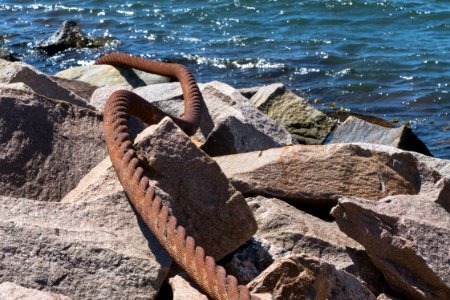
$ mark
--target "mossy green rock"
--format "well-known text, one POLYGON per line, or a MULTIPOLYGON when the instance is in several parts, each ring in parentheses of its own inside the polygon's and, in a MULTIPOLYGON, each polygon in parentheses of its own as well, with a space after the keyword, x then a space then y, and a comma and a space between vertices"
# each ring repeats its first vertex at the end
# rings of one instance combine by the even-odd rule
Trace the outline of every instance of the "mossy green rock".
POLYGON ((91 65, 87 66, 73 67, 62 71, 56 74, 55 76, 67 79, 82 81, 98 87, 117 85, 130 86, 135 88, 137 87, 160 83, 171 82, 170 78, 129 68, 114 67, 109 65, 91 65))
POLYGON ((334 127, 336 121, 326 116, 325 114, 309 105, 305 100, 287 89, 281 84, 273 84, 259 89, 257 93, 251 98, 251 102, 261 111, 269 116, 279 125, 284 127, 292 135, 294 140, 301 144, 322 144, 334 127))

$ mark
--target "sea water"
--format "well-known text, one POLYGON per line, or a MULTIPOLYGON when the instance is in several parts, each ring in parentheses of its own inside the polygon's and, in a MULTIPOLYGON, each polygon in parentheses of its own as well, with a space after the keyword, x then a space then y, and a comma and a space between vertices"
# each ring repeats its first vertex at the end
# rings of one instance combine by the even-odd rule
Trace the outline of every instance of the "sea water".
POLYGON ((69 67, 90 64, 103 54, 113 52, 125 52, 156 60, 183 63, 191 69, 199 82, 219 80, 238 88, 281 82, 320 109, 333 110, 346 110, 378 116, 402 124, 409 124, 437 157, 450 159, 450 1, 417 0, 407 1, 289 1, 241 1, 237 0, 193 1, 6 1, 0 0, 0 47, 7 47, 22 60, 33 65, 43 71, 52 74, 69 67), (92 37, 108 37, 112 40, 107 46, 97 49, 68 50, 49 57, 35 48, 37 43, 49 37, 64 20, 76 20, 83 32, 92 37))

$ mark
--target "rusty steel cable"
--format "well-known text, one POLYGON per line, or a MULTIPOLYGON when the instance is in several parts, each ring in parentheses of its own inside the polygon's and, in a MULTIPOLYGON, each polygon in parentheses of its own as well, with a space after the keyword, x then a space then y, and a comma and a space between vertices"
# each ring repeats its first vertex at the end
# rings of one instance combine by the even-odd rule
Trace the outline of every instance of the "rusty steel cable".
POLYGON ((109 98, 104 108, 104 131, 106 143, 112 164, 123 187, 133 207, 144 222, 171 257, 194 281, 211 299, 225 299, 256 300, 260 298, 250 294, 246 286, 239 285, 235 276, 227 275, 224 268, 216 265, 214 258, 205 255, 204 249, 200 246, 195 244, 194 238, 186 235, 185 228, 177 223, 176 216, 170 216, 168 207, 163 205, 160 197, 156 195, 154 187, 150 185, 148 178, 143 174, 144 170, 133 149, 128 127, 127 116, 132 115, 141 119, 148 124, 155 124, 167 115, 189 136, 193 135, 199 127, 201 109, 204 104, 203 99, 192 73, 185 67, 181 65, 150 61, 126 54, 117 53, 104 56, 98 60, 95 64, 107 64, 115 66, 128 67, 177 79, 181 84, 184 100, 184 113, 182 118, 175 117, 162 111, 131 91, 121 90, 114 92, 109 98))

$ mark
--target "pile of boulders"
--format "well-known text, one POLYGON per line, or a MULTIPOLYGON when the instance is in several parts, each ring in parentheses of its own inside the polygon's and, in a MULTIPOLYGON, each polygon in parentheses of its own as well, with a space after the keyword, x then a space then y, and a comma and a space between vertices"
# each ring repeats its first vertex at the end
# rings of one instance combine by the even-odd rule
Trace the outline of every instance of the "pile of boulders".
MULTIPOLYGON (((193 137, 187 137, 168 117, 150 127, 136 119, 130 119, 137 155, 148 166, 147 175, 165 204, 201 246, 253 293, 264 299, 450 299, 450 161, 431 157, 427 148, 408 127, 387 128, 350 115, 343 123, 314 108, 281 84, 238 90, 223 82, 199 83, 205 103, 199 130, 193 137)), ((183 113, 183 98, 179 83, 158 75, 100 65, 70 68, 51 77, 24 63, 0 60, 0 254, 0 299, 168 299, 206 299, 185 274, 174 264, 130 206, 109 160, 102 134, 102 110, 110 94, 119 89, 131 90, 163 110, 177 116, 183 113)))

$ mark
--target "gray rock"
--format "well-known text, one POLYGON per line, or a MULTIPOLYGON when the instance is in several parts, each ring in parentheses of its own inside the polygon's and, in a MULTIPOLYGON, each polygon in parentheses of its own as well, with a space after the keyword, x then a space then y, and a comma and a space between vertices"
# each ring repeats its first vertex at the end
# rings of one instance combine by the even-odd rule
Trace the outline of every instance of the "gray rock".
POLYGON ((98 87, 113 85, 131 86, 134 88, 142 86, 160 83, 170 82, 170 78, 129 68, 115 67, 108 65, 91 65, 87 66, 72 67, 62 71, 58 72, 55 76, 67 79, 82 81, 98 87))
POLYGON ((281 146, 280 144, 276 142, 273 138, 256 129, 253 125, 242 122, 233 116, 230 116, 215 126, 212 132, 208 136, 201 149, 211 156, 215 156, 232 154, 263 150, 274 148, 281 146))
POLYGON ((33 67, 22 62, 9 62, 4 60, 0 60, 0 68, 2 71, 0 74, 0 83, 13 83, 22 82, 32 89, 36 93, 51 99, 60 100, 83 107, 92 109, 94 108, 79 96, 61 86, 46 75, 33 67))
MULTIPOLYGON (((176 216, 180 224, 185 226, 187 233, 195 238, 197 244, 205 248, 207 254, 218 259, 233 251, 246 242, 256 232, 256 222, 242 195, 233 188, 216 163, 202 151, 195 146, 190 140, 169 118, 165 118, 157 125, 150 126, 139 135, 134 146, 140 159, 147 168, 151 183, 164 193, 162 196, 166 203, 171 206, 172 213, 176 216)), ((109 193, 111 188, 115 191, 123 191, 108 160, 106 160, 83 179, 74 192, 69 194, 64 200, 69 202, 75 199, 84 199, 92 201, 109 193)))
POLYGON ((75 187, 77 183, 90 169, 107 156, 106 148, 102 139, 102 116, 96 112, 72 105, 66 102, 51 100, 14 85, 12 88, 0 89, 0 152, 0 195, 8 195, 48 201, 58 201, 68 192, 75 187))
POLYGON ((232 116, 244 123, 251 124, 259 131, 272 138, 273 140, 281 145, 288 145, 292 144, 292 137, 284 128, 280 127, 271 119, 259 111, 248 99, 243 96, 234 88, 224 83, 214 81, 201 86, 201 90, 206 104, 206 108, 200 125, 202 133, 206 137, 210 134, 214 127, 227 118, 232 116))
POLYGON ((344 123, 337 127, 330 140, 329 143, 365 143, 380 144, 420 153, 431 156, 431 153, 426 146, 412 131, 409 127, 403 126, 396 128, 388 128, 367 122, 356 117, 349 116, 344 123))
POLYGON ((257 236, 266 240, 274 246, 283 249, 280 253, 301 254, 317 257, 322 261, 332 265, 338 270, 343 270, 355 276, 365 283, 374 293, 379 293, 385 291, 385 283, 381 274, 370 261, 361 245, 341 232, 335 222, 327 222, 306 213, 278 199, 258 196, 246 199, 256 219, 258 226, 257 236))
POLYGON ((202 293, 195 287, 193 285, 187 278, 185 274, 181 275, 176 275, 168 279, 168 281, 172 289, 173 295, 173 300, 208 300, 208 297, 202 293))
POLYGON ((381 201, 376 202, 359 199, 342 198, 332 212, 341 230, 362 244, 373 262, 382 273, 393 290, 409 299, 450 299, 450 270, 449 266, 450 256, 450 214, 437 204, 430 201, 423 201, 417 197, 391 196, 381 201))
POLYGON ((374 300, 377 298, 353 276, 347 272, 337 270, 330 264, 323 262, 316 258, 305 255, 291 255, 280 258, 250 283, 248 285, 251 292, 262 293, 271 293, 273 298, 282 300, 291 299, 328 299, 345 300, 349 299, 368 300, 374 300))
POLYGON ((81 32, 80 28, 76 22, 72 20, 65 20, 60 26, 57 31, 50 36, 47 40, 40 42, 37 46, 38 49, 45 51, 48 55, 52 55, 70 48, 94 48, 103 46, 112 40, 111 38, 98 38, 92 39, 87 36, 81 32))
POLYGON ((274 120, 279 125, 283 127, 292 134, 294 140, 301 144, 323 144, 323 143, 334 127, 336 122, 308 104, 305 99, 301 98, 285 88, 283 84, 278 83, 262 87, 258 91, 250 100, 257 108, 274 120))
POLYGON ((252 195, 259 194, 291 201, 298 204, 318 204, 335 205, 340 196, 354 196, 377 200, 389 195, 398 194, 415 194, 432 190, 434 185, 442 176, 433 170, 418 164, 417 160, 411 153, 403 151, 393 154, 369 150, 356 145, 329 144, 331 145, 299 145, 262 151, 245 153, 228 156, 215 157, 216 161, 235 187, 245 195, 252 195))
POLYGON ((0 48, 0 59, 9 61, 13 62, 16 61, 20 61, 6 48, 0 48))
POLYGON ((128 203, 116 194, 90 202, 64 203, 56 203, 0 196, 0 256, 1 260, 0 281, 12 281, 25 287, 63 294, 78 299, 154 299, 169 270, 170 260, 153 236, 143 228, 135 216, 128 203))
POLYGON ((56 294, 39 290, 26 288, 11 282, 4 282, 0 284, 0 299, 5 300, 71 300, 71 298, 60 294, 56 294))

